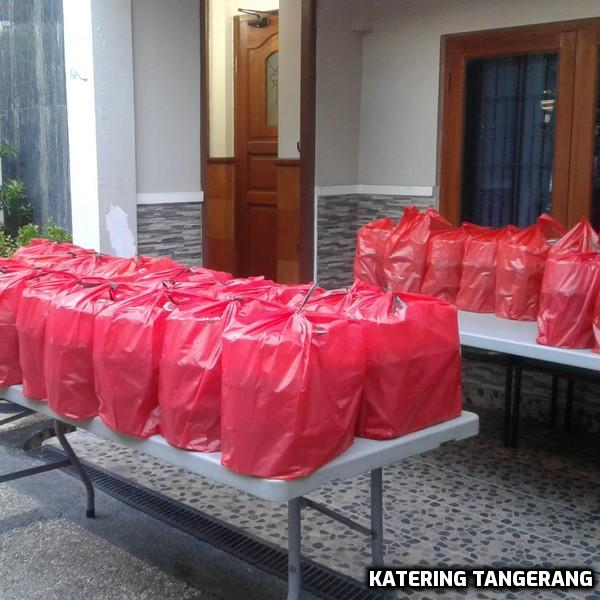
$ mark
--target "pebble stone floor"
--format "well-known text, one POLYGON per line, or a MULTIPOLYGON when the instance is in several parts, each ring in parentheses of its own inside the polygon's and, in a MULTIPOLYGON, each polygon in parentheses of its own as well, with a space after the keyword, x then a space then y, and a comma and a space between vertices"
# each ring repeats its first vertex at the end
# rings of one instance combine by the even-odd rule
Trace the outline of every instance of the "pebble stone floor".
MULTIPOLYGON (((495 412, 480 412, 482 433, 475 438, 446 446, 384 469, 384 481, 386 561, 388 565, 527 567, 588 567, 600 571, 600 436, 552 431, 541 424, 525 421, 521 428, 521 448, 515 449, 503 448, 501 441, 502 414, 495 412)), ((266 540, 286 547, 286 505, 263 501, 169 466, 83 432, 70 433, 71 443, 82 458, 192 506, 266 540)), ((362 581, 370 559, 367 543, 363 536, 309 510, 303 513, 303 551, 306 556, 362 581)), ((310 496, 368 524, 368 476, 361 476, 352 480, 331 483, 310 496)), ((594 590, 567 591, 547 590, 495 591, 469 589, 467 596, 477 598, 600 598, 600 589, 598 585, 594 590)), ((438 595, 449 598, 462 596, 458 591, 442 590, 415 591, 407 590, 398 597, 428 598, 438 595)))

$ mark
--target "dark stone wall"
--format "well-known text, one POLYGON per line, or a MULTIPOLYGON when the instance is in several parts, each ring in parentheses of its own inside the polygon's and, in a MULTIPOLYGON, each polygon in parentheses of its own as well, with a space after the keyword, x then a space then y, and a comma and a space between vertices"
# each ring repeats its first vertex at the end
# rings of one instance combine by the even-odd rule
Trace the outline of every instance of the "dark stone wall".
POLYGON ((158 257, 169 256, 185 264, 191 264, 200 265, 202 260, 202 203, 173 203, 171 204, 138 204, 137 211, 138 254, 158 257))
POLYGON ((318 198, 317 213, 317 273, 319 285, 328 288, 345 287, 353 282, 353 267, 357 230, 363 225, 373 220, 386 216, 396 220, 401 217, 404 207, 412 203, 422 209, 432 206, 433 202, 429 197, 416 199, 396 196, 377 196, 366 194, 349 194, 337 196, 322 196, 318 198))
POLYGON ((43 223, 50 217, 59 225, 71 230, 71 212, 69 186, 67 119, 63 32, 62 0, 0 0, 0 138, 16 146, 18 155, 15 159, 3 160, 3 178, 19 178, 25 183, 29 203, 33 206, 34 222, 43 223))

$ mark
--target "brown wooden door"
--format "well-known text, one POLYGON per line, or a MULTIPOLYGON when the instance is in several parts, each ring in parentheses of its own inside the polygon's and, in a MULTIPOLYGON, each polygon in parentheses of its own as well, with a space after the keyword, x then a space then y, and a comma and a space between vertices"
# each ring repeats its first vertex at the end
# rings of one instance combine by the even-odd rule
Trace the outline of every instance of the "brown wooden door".
POLYGON ((278 112, 277 108, 278 64, 278 15, 269 15, 269 25, 260 28, 250 25, 256 18, 251 16, 235 17, 235 42, 236 62, 235 95, 236 167, 237 184, 236 205, 236 226, 237 276, 262 275, 269 278, 276 278, 277 260, 277 179, 275 163, 278 151, 278 112))

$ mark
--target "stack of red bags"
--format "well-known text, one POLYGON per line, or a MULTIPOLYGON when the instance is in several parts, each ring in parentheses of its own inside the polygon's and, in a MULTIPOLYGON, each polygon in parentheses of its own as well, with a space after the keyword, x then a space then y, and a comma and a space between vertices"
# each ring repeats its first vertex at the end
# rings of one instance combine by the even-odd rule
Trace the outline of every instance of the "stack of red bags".
MULTIPOLYGON (((76 422, 96 417, 117 432, 141 438, 161 433, 171 445, 195 451, 222 451, 222 463, 235 471, 255 476, 288 479, 307 475, 350 447, 355 435, 381 439, 396 437, 456 417, 460 412, 460 362, 456 309, 438 299, 382 291, 380 287, 357 283, 351 289, 326 291, 313 285, 284 286, 260 277, 240 279, 206 269, 185 267, 169 259, 124 259, 106 256, 74 246, 36 240, 10 260, 0 260, 0 334, 5 342, 0 349, 0 387, 23 383, 26 396, 47 402, 56 413, 76 422)), ((417 215, 408 209, 406 219, 394 242, 397 253, 402 244, 424 257, 425 242, 445 226, 431 211, 417 215)), ((422 279, 422 268, 412 272, 406 265, 396 269, 397 281, 422 279)))
POLYGON ((420 212, 416 206, 407 206, 400 221, 394 226, 391 220, 387 218, 376 220, 358 230, 354 269, 355 278, 360 281, 394 291, 411 292, 420 292, 425 274, 429 240, 440 233, 451 230, 451 225, 435 210, 430 208, 420 212))
POLYGON ((550 216, 543 215, 538 218, 537 223, 513 234, 506 236, 499 242, 496 264, 495 305, 495 316, 512 320, 535 321, 539 310, 539 299, 546 261, 550 248, 550 241, 561 237, 565 232, 563 226, 550 216))
POLYGON ((427 258, 427 268, 421 291, 424 294, 435 296, 453 304, 457 303, 457 298, 461 285, 465 247, 468 240, 479 233, 483 233, 486 229, 466 222, 461 227, 444 232, 432 237, 429 243, 427 258))
MULTIPOLYGON (((537 343, 564 348, 591 348, 594 344, 594 323, 600 322, 600 304, 598 300, 600 289, 600 260, 598 236, 586 219, 582 219, 550 249, 542 284, 539 312, 537 319, 538 327, 537 343)), ((595 338, 600 341, 600 335, 595 338)))
POLYGON ((451 224, 435 210, 430 208, 420 213, 415 206, 405 208, 404 215, 387 239, 383 260, 383 271, 387 289, 400 292, 420 292, 425 272, 429 239, 438 234, 451 229, 451 224))

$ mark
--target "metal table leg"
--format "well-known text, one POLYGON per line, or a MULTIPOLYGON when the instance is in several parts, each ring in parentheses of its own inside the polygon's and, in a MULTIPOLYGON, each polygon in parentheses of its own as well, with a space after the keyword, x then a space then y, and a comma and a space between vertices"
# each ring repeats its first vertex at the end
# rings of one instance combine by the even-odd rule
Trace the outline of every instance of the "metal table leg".
POLYGON ((302 581, 301 568, 301 517, 302 503, 301 498, 295 498, 288 501, 288 593, 287 600, 299 600, 301 592, 302 581))
POLYGON ((57 438, 86 489, 87 497, 87 507, 86 516, 89 518, 95 518, 95 498, 93 485, 90 480, 76 455, 65 436, 65 424, 55 419, 54 426, 57 438))
POLYGON ((556 426, 558 403, 558 389, 559 379, 558 375, 553 374, 552 377, 551 398, 550 417, 550 427, 554 429, 556 426))
POLYGON ((513 379, 513 362, 510 357, 506 365, 505 382, 505 396, 504 419, 504 446, 508 447, 510 443, 511 429, 512 403, 513 379))
POLYGON ((372 560, 374 566, 384 566, 384 560, 383 500, 383 475, 382 468, 378 468, 371 471, 371 525, 372 547, 372 560))
POLYGON ((23 411, 0 420, 0 426, 5 425, 23 418, 32 414, 34 412, 29 409, 24 409, 23 411))
POLYGON ((521 396, 522 364, 515 364, 515 379, 514 394, 512 412, 512 425, 511 446, 515 448, 518 446, 518 437, 519 419, 521 396))
POLYGON ((571 429, 571 425, 572 409, 574 393, 574 386, 575 380, 570 376, 567 381, 567 392, 565 412, 564 423, 564 430, 568 433, 571 429))

